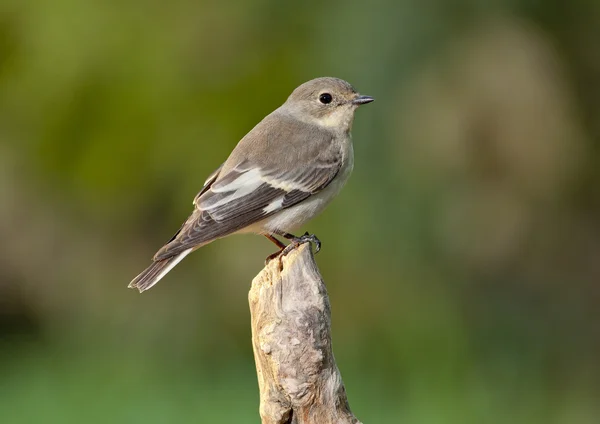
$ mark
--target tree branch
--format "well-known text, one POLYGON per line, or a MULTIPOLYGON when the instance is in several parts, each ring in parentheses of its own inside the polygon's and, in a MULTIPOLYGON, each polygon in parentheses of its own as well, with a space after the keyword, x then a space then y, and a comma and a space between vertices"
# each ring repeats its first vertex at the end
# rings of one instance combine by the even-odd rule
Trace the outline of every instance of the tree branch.
POLYGON ((329 300, 325 286, 316 264, 309 244, 303 244, 283 258, 273 260, 254 278, 249 294, 253 347, 260 391, 260 413, 263 424, 297 424, 360 423, 350 411, 344 386, 332 352, 331 341, 331 316, 329 300))

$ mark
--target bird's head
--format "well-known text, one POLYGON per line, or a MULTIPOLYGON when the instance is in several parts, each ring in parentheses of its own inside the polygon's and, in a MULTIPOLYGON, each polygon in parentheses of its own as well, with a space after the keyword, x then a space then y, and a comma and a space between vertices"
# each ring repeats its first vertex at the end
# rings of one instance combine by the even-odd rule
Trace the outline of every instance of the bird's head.
POLYGON ((287 112, 303 121, 341 131, 349 131, 353 121, 355 109, 359 106, 374 101, 372 97, 358 94, 354 88, 347 82, 338 78, 326 77, 321 77, 309 81, 301 85, 294 90, 282 107, 287 112))

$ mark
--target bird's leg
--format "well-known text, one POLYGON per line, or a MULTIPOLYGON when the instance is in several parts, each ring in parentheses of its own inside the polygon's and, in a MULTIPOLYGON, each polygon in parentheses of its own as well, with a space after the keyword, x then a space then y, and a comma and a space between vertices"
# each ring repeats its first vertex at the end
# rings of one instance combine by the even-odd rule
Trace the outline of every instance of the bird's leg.
POLYGON ((282 254, 284 256, 294 249, 300 245, 304 243, 310 242, 315 244, 315 253, 319 252, 321 248, 321 241, 313 234, 309 234, 307 231, 302 237, 298 237, 286 232, 278 232, 276 233, 291 241, 289 245, 283 249, 282 254))
POLYGON ((267 264, 273 259, 277 257, 285 250, 287 246, 280 241, 271 234, 265 234, 263 235, 276 245, 279 249, 278 251, 268 256, 265 260, 265 265, 267 264))
POLYGON ((271 234, 264 234, 264 236, 272 242, 280 249, 283 249, 287 246, 284 244, 276 238, 271 234))

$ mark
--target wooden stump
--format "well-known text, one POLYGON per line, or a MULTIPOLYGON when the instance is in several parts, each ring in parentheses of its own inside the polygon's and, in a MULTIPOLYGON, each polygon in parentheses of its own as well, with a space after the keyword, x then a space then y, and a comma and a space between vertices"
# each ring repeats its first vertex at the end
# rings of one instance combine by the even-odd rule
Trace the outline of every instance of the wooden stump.
POLYGON ((249 301, 251 313, 252 339, 260 392, 260 414, 263 424, 278 424, 291 423, 298 424, 359 423, 350 411, 344 386, 332 352, 331 339, 331 316, 329 300, 325 286, 316 264, 309 244, 303 244, 283 258, 273 260, 254 278, 249 294, 249 301))

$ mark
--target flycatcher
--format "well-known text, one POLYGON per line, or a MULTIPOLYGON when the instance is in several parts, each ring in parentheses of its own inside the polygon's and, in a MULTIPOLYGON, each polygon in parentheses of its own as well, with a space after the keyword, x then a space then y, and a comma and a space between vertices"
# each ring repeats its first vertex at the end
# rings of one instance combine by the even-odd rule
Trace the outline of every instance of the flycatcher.
POLYGON ((176 234, 154 255, 153 263, 129 284, 129 288, 136 288, 142 292, 152 287, 191 252, 217 239, 231 234, 252 232, 264 235, 280 249, 266 260, 288 252, 303 242, 315 242, 317 252, 321 243, 314 235, 294 236, 290 232, 301 226, 322 211, 339 192, 349 177, 353 167, 353 150, 350 132, 357 107, 373 101, 372 97, 361 95, 347 82, 337 78, 323 77, 306 82, 294 90, 285 103, 258 123, 236 146, 226 161, 209 177, 193 202, 194 210, 176 234), (274 236, 280 236, 291 241, 288 247, 274 236))

